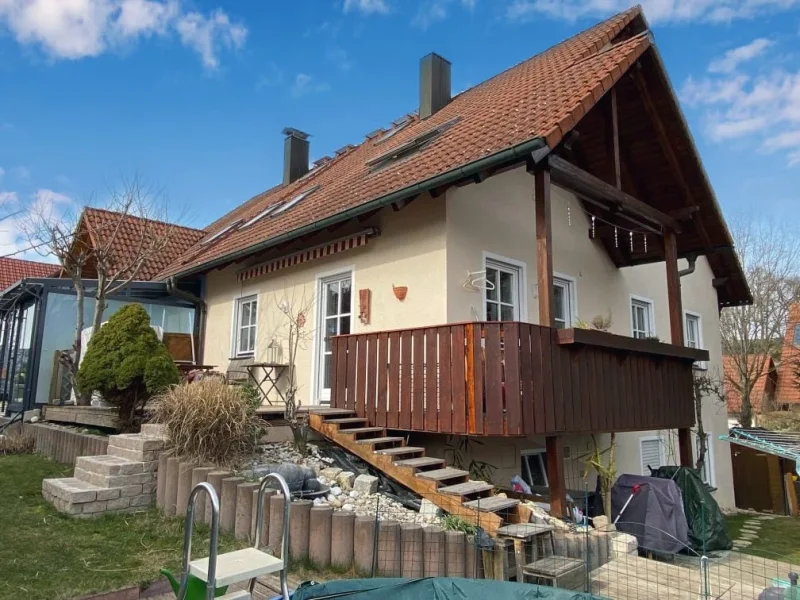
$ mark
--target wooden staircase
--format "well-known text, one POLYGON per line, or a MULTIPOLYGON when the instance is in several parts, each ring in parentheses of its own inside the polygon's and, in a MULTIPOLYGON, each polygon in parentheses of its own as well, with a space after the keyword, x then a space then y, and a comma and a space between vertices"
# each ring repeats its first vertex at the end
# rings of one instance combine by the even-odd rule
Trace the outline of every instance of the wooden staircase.
POLYGON ((367 418, 355 417, 354 411, 345 409, 322 408, 309 410, 309 424, 314 430, 380 470, 389 477, 430 501, 449 514, 456 515, 473 524, 479 526, 491 535, 504 524, 529 522, 531 511, 517 500, 496 496, 492 485, 482 481, 470 481, 468 472, 447 466, 444 460, 426 456, 425 448, 406 445, 405 438, 388 434, 387 428, 369 426, 367 418))

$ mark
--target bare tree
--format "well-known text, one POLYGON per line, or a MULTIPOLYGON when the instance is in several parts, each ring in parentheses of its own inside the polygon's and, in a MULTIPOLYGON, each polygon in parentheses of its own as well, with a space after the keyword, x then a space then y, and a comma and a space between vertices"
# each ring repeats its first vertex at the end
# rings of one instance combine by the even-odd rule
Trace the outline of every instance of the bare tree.
POLYGON ((725 405, 725 398, 723 381, 716 375, 695 371, 693 381, 693 389, 696 423, 696 434, 698 442, 698 449, 695 467, 699 473, 703 472, 708 451, 709 437, 704 428, 703 409, 704 402, 714 402, 725 405))
POLYGON ((753 304, 748 306, 730 307, 723 310, 720 318, 723 353, 728 356, 733 367, 732 371, 725 374, 726 381, 741 398, 739 421, 743 427, 751 426, 753 414, 752 392, 759 378, 769 376, 769 357, 776 357, 780 351, 790 304, 800 299, 800 237, 778 224, 753 219, 737 222, 732 229, 737 251, 753 296, 753 304))
MULTIPOLYGON (((72 348, 61 353, 59 361, 68 371, 73 389, 80 359, 83 351, 81 337, 84 326, 85 299, 90 293, 95 301, 92 322, 94 332, 101 326, 108 297, 120 292, 139 276, 145 263, 162 254, 170 240, 173 228, 164 221, 166 205, 161 194, 143 185, 138 177, 122 182, 118 188, 110 190, 110 198, 105 208, 89 218, 85 210, 76 215, 68 206, 55 206, 51 203, 35 201, 18 220, 19 227, 27 241, 28 248, 58 261, 63 275, 71 279, 76 295, 76 324, 72 348)), ((79 404, 88 404, 90 397, 79 397, 79 404)))
POLYGON ((611 491, 616 479, 616 432, 611 432, 608 447, 602 450, 598 446, 596 436, 592 433, 593 451, 580 457, 585 461, 584 471, 581 476, 585 479, 591 470, 595 471, 599 480, 599 485, 603 501, 603 511, 610 521, 612 515, 611 498, 611 491))

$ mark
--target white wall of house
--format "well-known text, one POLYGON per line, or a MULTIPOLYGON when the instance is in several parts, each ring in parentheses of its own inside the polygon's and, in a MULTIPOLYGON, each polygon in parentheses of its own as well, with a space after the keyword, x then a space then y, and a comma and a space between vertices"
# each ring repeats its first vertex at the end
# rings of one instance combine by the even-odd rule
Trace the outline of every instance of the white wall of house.
POLYGON ((265 361, 268 345, 274 338, 287 351, 286 321, 277 306, 284 299, 297 309, 308 307, 305 329, 307 338, 299 350, 297 359, 299 398, 303 404, 315 403, 316 359, 314 337, 318 332, 319 303, 317 299, 320 278, 339 273, 352 272, 352 332, 376 331, 443 323, 447 320, 444 283, 446 275, 445 225, 445 201, 443 197, 435 199, 426 196, 418 199, 399 212, 384 210, 368 224, 380 227, 381 235, 369 241, 367 246, 242 282, 237 281, 236 275, 245 265, 234 265, 207 275, 205 296, 208 307, 204 361, 225 372, 232 356, 236 298, 257 296, 257 328, 254 358, 256 362, 265 361), (360 289, 371 289, 371 322, 366 326, 358 320, 358 293, 360 289), (394 295, 392 285, 409 287, 406 298, 401 302, 394 295))
MULTIPOLYGON (((504 257, 524 275, 520 290, 523 320, 538 323, 538 292, 536 284, 536 250, 533 193, 533 177, 522 167, 488 179, 480 184, 450 189, 447 194, 447 275, 448 287, 447 318, 452 322, 483 318, 484 292, 465 289, 466 273, 485 269, 485 256, 500 260, 504 257)), ((632 335, 631 298, 635 296, 652 301, 653 333, 666 342, 671 341, 664 262, 617 270, 600 242, 589 238, 590 220, 575 197, 563 189, 552 186, 553 262, 555 274, 571 281, 573 318, 589 322, 597 315, 611 316, 611 333, 632 335)), ((700 315, 703 347, 710 351, 709 373, 721 375, 721 346, 716 292, 711 283, 713 275, 706 259, 699 257, 695 273, 681 278, 683 309, 700 315)), ((661 440, 664 459, 673 465, 677 460, 677 445, 667 432, 637 432, 618 435, 618 472, 641 473, 640 440, 655 437, 661 440)), ((729 447, 726 443, 713 439, 711 453, 714 463, 712 479, 717 488, 716 498, 722 507, 734 507, 729 447)), ((704 423, 713 438, 727 431, 726 407, 709 400, 704 406, 704 423)), ((518 465, 504 467, 498 474, 498 481, 507 482, 507 477, 518 465)), ((619 244, 631 244, 627 232, 620 231, 619 244)), ((540 447, 541 440, 530 439, 529 444, 540 447)), ((644 242, 638 234, 633 242, 638 246, 644 242)))

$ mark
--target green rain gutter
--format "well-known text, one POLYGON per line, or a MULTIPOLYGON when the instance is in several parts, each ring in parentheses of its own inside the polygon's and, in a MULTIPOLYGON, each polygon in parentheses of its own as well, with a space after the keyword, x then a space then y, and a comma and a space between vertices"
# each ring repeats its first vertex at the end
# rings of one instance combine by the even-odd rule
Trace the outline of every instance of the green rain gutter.
POLYGON ((403 200, 410 196, 416 195, 443 185, 450 184, 488 169, 529 158, 536 151, 536 162, 549 152, 543 138, 535 138, 420 182, 336 214, 271 238, 259 243, 201 264, 189 270, 175 273, 172 277, 182 277, 223 265, 276 245, 336 224, 403 200))

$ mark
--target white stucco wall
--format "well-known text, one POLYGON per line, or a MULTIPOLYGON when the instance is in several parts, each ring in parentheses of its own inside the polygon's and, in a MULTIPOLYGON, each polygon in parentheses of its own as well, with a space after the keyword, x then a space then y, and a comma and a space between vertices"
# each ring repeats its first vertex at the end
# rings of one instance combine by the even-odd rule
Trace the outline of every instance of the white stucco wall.
MULTIPOLYGON (((448 289, 447 315, 450 322, 469 320, 482 316, 483 293, 464 289, 467 271, 483 270, 484 253, 502 256, 525 265, 524 301, 529 322, 538 323, 538 292, 536 288, 536 250, 533 193, 533 177, 522 167, 488 179, 480 184, 451 189, 447 194, 447 267, 448 289)), ((590 222, 575 197, 563 189, 552 186, 553 254, 554 272, 575 280, 575 317, 587 322, 597 315, 612 316, 611 333, 631 335, 631 295, 643 296, 653 301, 655 333, 664 341, 670 341, 668 305, 664 262, 617 270, 600 243, 589 238, 590 222)), ((694 274, 681 278, 683 309, 700 314, 703 344, 710 352, 709 371, 721 374, 721 348, 716 293, 711 283, 713 275, 705 258, 700 257, 694 274)), ((641 472, 639 442, 642 436, 659 435, 664 441, 664 452, 669 462, 676 462, 676 446, 665 432, 637 432, 618 435, 618 472, 641 472)), ((734 505, 729 448, 727 444, 714 439, 712 451, 717 500, 724 508, 734 505)), ((704 424, 714 438, 727 431, 727 417, 723 406, 708 401, 704 407, 704 424)), ((513 466, 503 468, 498 474, 498 481, 505 484, 513 466)), ((620 244, 630 244, 627 232, 620 232, 620 244)), ((532 439, 527 442, 530 447, 541 447, 542 440, 532 439)), ((482 451, 490 453, 495 442, 489 441, 482 451)), ((572 443, 582 451, 587 445, 578 441, 572 443)))
POLYGON ((354 333, 446 323, 445 278, 446 272, 445 230, 445 198, 419 197, 400 212, 385 210, 370 222, 359 224, 354 232, 372 224, 381 228, 381 236, 370 240, 367 246, 239 283, 235 275, 244 265, 237 265, 209 273, 206 282, 207 319, 204 361, 223 371, 227 369, 230 357, 234 306, 237 298, 258 295, 258 320, 255 361, 265 360, 265 347, 274 339, 287 348, 285 316, 276 308, 284 297, 294 307, 307 307, 306 339, 299 349, 297 363, 300 400, 305 404, 315 403, 315 343, 319 308, 316 301, 319 278, 345 271, 353 272, 352 329, 354 333), (371 289, 371 322, 366 326, 358 320, 358 289, 371 289), (394 295, 392 284, 409 287, 406 298, 401 302, 394 295))

